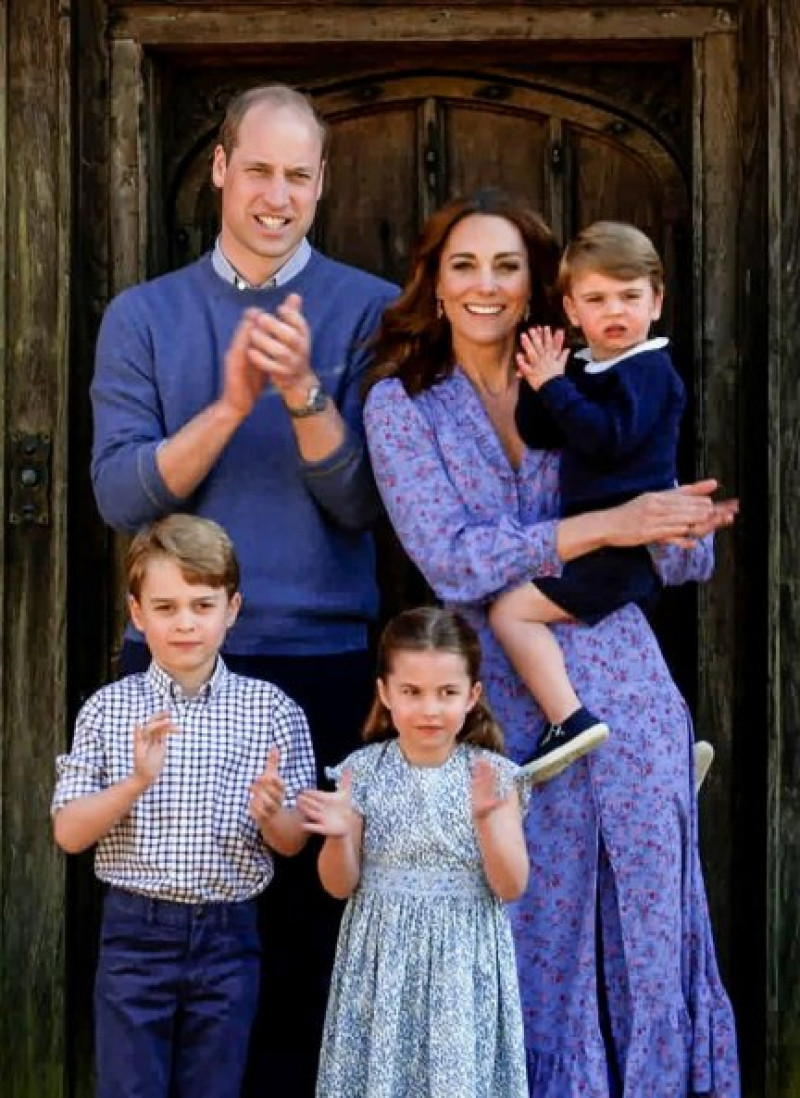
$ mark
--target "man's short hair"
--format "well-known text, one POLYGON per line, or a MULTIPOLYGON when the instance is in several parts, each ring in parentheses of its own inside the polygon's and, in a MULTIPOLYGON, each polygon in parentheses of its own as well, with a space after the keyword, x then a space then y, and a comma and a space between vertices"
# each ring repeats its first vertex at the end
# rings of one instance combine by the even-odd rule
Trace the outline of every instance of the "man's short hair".
POLYGON ((612 221, 598 221, 579 232, 567 245, 559 265, 558 287, 561 293, 569 295, 572 281, 577 274, 587 271, 596 272, 623 281, 645 277, 649 279, 654 292, 661 293, 664 288, 664 272, 661 260, 650 238, 643 232, 631 224, 612 221))
POLYGON ((218 142, 222 147, 228 161, 238 141, 240 127, 245 116, 251 108, 264 104, 279 108, 289 108, 311 121, 318 128, 323 160, 327 150, 328 132, 326 124, 308 96, 284 84, 272 84, 251 88, 234 97, 229 103, 219 133, 218 142))
POLYGON ((229 598, 239 589, 240 576, 239 565, 231 539, 219 524, 209 519, 182 513, 176 513, 155 521, 138 532, 131 543, 127 556, 127 583, 129 592, 138 602, 148 566, 154 559, 167 559, 177 564, 186 582, 192 584, 203 584, 213 587, 225 587, 229 598))

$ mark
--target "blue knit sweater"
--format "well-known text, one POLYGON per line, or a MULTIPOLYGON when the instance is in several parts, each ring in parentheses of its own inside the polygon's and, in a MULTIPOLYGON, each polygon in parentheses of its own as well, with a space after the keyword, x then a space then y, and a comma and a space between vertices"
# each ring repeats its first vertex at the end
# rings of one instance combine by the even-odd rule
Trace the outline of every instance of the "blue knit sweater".
POLYGON ((242 567, 244 607, 225 650, 245 654, 324 654, 361 648, 366 642, 366 623, 376 614, 377 598, 370 528, 380 509, 363 442, 360 384, 367 357, 364 345, 396 290, 391 284, 313 252, 308 265, 293 279, 277 289, 240 291, 216 275, 209 254, 185 268, 124 291, 109 305, 101 325, 91 392, 95 424, 92 478, 100 513, 113 528, 131 531, 166 512, 185 510, 217 520, 233 538, 242 567), (224 355, 244 309, 253 306, 272 311, 291 292, 299 293, 312 334, 312 366, 326 392, 335 400, 348 428, 342 447, 322 462, 306 463, 299 455, 289 417, 276 391, 269 386, 198 489, 186 500, 171 496, 155 463, 158 446, 221 395, 224 355))

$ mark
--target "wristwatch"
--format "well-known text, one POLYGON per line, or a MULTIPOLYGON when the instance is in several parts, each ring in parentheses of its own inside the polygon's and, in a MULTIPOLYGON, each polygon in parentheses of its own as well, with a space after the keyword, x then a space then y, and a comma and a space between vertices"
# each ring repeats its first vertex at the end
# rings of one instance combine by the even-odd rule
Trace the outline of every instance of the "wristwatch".
POLYGON ((304 404, 294 407, 287 404, 286 406, 290 416, 294 418, 304 418, 318 414, 325 410, 330 399, 319 383, 315 383, 309 387, 304 404))

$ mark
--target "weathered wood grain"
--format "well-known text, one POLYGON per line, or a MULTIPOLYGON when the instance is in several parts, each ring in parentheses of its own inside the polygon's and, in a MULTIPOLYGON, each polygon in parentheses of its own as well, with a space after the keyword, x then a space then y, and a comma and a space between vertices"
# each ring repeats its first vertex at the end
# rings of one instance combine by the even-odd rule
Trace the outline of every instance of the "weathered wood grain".
MULTIPOLYGON (((286 0, 134 0, 108 0, 109 9, 136 7, 170 10, 214 8, 222 10, 229 9, 236 10, 251 7, 286 7, 286 0)), ((504 0, 504 7, 553 8, 563 8, 598 7, 597 0, 504 0)), ((360 8, 397 7, 397 0, 306 0, 306 6, 360 8)), ((407 0, 405 7, 433 7, 440 8, 481 7, 486 5, 486 0, 415 0, 407 0)), ((631 8, 653 8, 676 7, 676 3, 664 4, 663 0, 614 0, 614 6, 622 9, 631 8)), ((720 6, 717 0, 695 0, 687 5, 678 0, 681 5, 696 8, 720 6)), ((729 0, 725 6, 732 7, 736 4, 729 0)))
POLYGON ((800 3, 796 0, 772 0, 767 4, 769 56, 769 215, 768 222, 770 301, 768 376, 770 433, 769 440, 769 711, 768 958, 768 1083, 771 1096, 792 1098, 800 1092, 800 864, 800 670, 797 655, 800 638, 800 395, 800 97, 797 76, 800 53, 800 3))
POLYGON ((144 6, 122 5, 115 9, 110 32, 117 37, 134 39, 144 45, 182 47, 266 42, 409 41, 506 41, 518 39, 545 40, 588 40, 693 38, 735 28, 736 8, 731 5, 700 6, 694 5, 652 6, 640 4, 619 9, 609 5, 579 6, 566 13, 564 7, 523 7, 519 5, 445 6, 389 5, 378 8, 354 5, 330 7, 297 5, 221 8, 212 11, 204 6, 144 6))
MULTIPOLYGON (((102 528, 86 539, 88 562, 80 565, 82 523, 95 521, 86 470, 89 425, 86 392, 96 322, 108 294, 175 260, 158 195, 146 157, 164 153, 165 179, 188 152, 168 144, 160 95, 185 83, 210 87, 236 62, 321 91, 330 74, 350 74, 369 57, 378 76, 400 68, 440 66, 431 81, 446 79, 442 66, 506 77, 512 68, 558 99, 563 90, 578 111, 618 106, 649 136, 650 149, 625 147, 646 164, 658 147, 665 162, 690 170, 695 225, 694 302, 679 305, 678 316, 695 316, 698 339, 697 469, 721 477, 745 502, 739 531, 719 538, 719 573, 701 597, 699 731, 712 737, 720 754, 701 802, 705 862, 722 961, 738 1008, 747 1098, 796 1098, 800 1091, 800 951, 796 900, 800 878, 800 770, 796 734, 800 705, 795 654, 798 629, 798 301, 798 0, 742 0, 741 4, 621 2, 605 6, 579 0, 488 4, 480 0, 290 4, 261 0, 137 3, 92 0, 72 6, 82 38, 77 76, 76 259, 73 313, 80 327, 72 365, 70 515, 76 527, 71 552, 70 638, 87 649, 70 657, 74 704, 97 683, 118 625, 95 577, 114 572, 102 528), (651 116, 659 96, 637 108, 640 77, 591 81, 616 59, 684 64, 680 40, 696 42, 693 102, 697 117, 693 150, 682 145, 681 123, 651 116), (769 1079, 763 1086, 764 995, 769 994, 769 1079), (114 103, 104 47, 106 17, 114 56, 114 103), (769 803, 763 748, 765 725, 769 742, 769 803), (114 162, 109 165, 108 120, 112 119, 114 162), (758 929, 767 908, 767 943, 758 929), (771 54, 766 74, 767 13, 771 54)), ((0 383, 9 387, 4 423, 63 421, 64 352, 45 331, 58 332, 57 253, 40 225, 29 264, 21 244, 34 205, 40 218, 37 166, 58 164, 70 94, 62 85, 59 115, 52 92, 56 0, 0 0, 0 11, 10 30, 5 56, 13 81, 0 86, 8 101, 8 240, 6 277, 7 361, 0 383), (15 317, 22 296, 46 285, 46 300, 35 294, 15 317), (29 377, 39 394, 22 392, 29 377)), ((0 539, 8 612, 24 616, 4 632, 0 661, 5 659, 4 736, 7 743, 3 791, 34 768, 18 730, 34 719, 39 771, 64 731, 58 700, 63 673, 53 652, 33 651, 32 634, 63 637, 64 566, 54 558, 54 529, 26 541, 20 530, 0 539), (34 702, 12 680, 22 663, 12 650, 18 643, 44 689, 34 702)), ((13 1071, 20 1097, 61 1095, 59 1071, 28 1084, 30 1065, 44 1043, 58 1049, 60 941, 41 932, 53 912, 50 892, 24 940, 18 931, 0 957, 5 971, 12 945, 33 973, 37 1014, 26 1045, 18 1036, 28 1021, 4 1022, 17 1047, 0 1069, 0 1088, 13 1071), (45 956, 55 966, 49 982, 40 980, 45 956), (49 1016, 58 1031, 53 1039, 43 1037, 49 1016)), ((28 915, 16 893, 32 877, 29 858, 50 885, 61 868, 44 843, 42 774, 27 805, 10 804, 0 837, 4 919, 28 915), (23 857, 34 823, 41 833, 23 857)), ((85 1020, 72 1052, 75 1098, 88 1098, 88 978, 73 976, 70 986, 85 1020)), ((91 937, 93 891, 86 865, 79 870, 71 942, 91 937)), ((550 175, 545 198, 568 229, 578 215, 569 188, 550 175)), ((548 115, 551 140, 583 124, 583 118, 548 115)), ((434 88, 429 88, 421 116, 445 123, 434 88)), ((344 238, 332 211, 328 229, 338 249, 344 238)), ((401 576, 391 597, 400 598, 413 581, 401 576)), ((684 184, 677 169, 673 191, 679 210, 684 184)), ((205 194, 197 216, 212 224, 205 194)), ((63 455, 56 459, 60 493, 64 483, 63 455)), ((18 993, 17 974, 2 995, 18 993)), ((54 520, 63 524, 62 494, 54 520)), ((63 179, 48 184, 64 195, 63 179)))
MULTIPOLYGON (((737 691, 730 777, 722 777, 732 791, 733 809, 729 838, 732 882, 746 882, 746 886, 735 890, 730 919, 734 951, 729 972, 729 987, 736 1006, 744 1093, 753 1096, 767 1093, 765 1076, 766 922, 767 746, 765 707, 767 675, 768 499, 768 369, 765 352, 768 345, 767 174, 767 77, 765 4, 760 0, 745 0, 740 6, 739 71, 747 77, 740 81, 738 141, 741 166, 741 190, 737 222, 737 337, 739 357, 737 413, 737 488, 742 507, 737 533, 740 563, 747 581, 737 583, 737 691)), ((719 782, 714 775, 712 792, 719 782)))
POLYGON ((146 171, 142 125, 143 106, 145 94, 142 72, 143 48, 138 41, 126 38, 114 42, 111 51, 111 82, 110 119, 111 126, 109 187, 110 193, 110 255, 111 273, 110 288, 112 295, 141 280, 146 272, 147 238, 147 206, 146 171))
MULTIPOLYGON (((112 639, 113 572, 110 568, 111 536, 98 515, 89 480, 92 423, 89 393, 97 332, 110 290, 109 239, 109 113, 110 63, 104 32, 107 13, 105 0, 82 0, 74 9, 74 53, 79 58, 73 91, 75 112, 75 241, 73 298, 73 350, 70 367, 70 438, 68 660, 68 708, 71 726, 81 703, 108 679, 112 639)), ((93 855, 68 859, 67 919, 66 923, 67 1067, 71 1085, 70 1098, 94 1098, 92 992, 97 949, 101 893, 93 871, 93 855)))
MULTIPOLYGON (((695 423, 697 474, 716 476, 730 495, 737 492, 737 393, 739 365, 736 346, 736 232, 738 196, 741 186, 737 126, 736 42, 730 35, 710 36, 695 47, 695 99, 697 120, 693 183, 695 201, 696 373, 695 423)), ((712 582, 700 589, 698 639, 699 673, 697 725, 701 735, 715 743, 718 779, 703 795, 703 847, 708 888, 720 957, 726 977, 731 969, 733 948, 730 920, 732 891, 730 831, 733 825, 730 781, 737 696, 742 685, 737 659, 737 582, 739 578, 738 531, 728 531, 717 537, 715 574, 712 582)))
POLYGON ((54 847, 49 828, 49 806, 53 783, 53 758, 66 742, 66 625, 67 359, 69 343, 70 249, 70 7, 54 0, 13 0, 5 5, 7 94, 5 140, 12 153, 6 165, 6 391, 4 431, 46 432, 52 443, 50 525, 17 525, 6 528, 4 582, 8 596, 3 603, 3 735, 2 932, 0 936, 0 1038, 3 1098, 56 1097, 64 1093, 64 860, 54 847))
MULTIPOLYGON (((6 457, 5 452, 6 420, 5 394, 8 365, 6 350, 6 312, 7 306, 6 283, 6 248, 0 248, 0 443, 0 513, 3 517, 0 527, 0 607, 5 606, 6 510, 6 457)), ((8 90, 7 86, 8 40, 7 31, 8 13, 6 0, 0 0, 0 135, 7 133, 8 90)), ((0 209, 7 210, 7 165, 6 142, 0 139, 0 209)), ((0 713, 4 712, 5 694, 5 648, 0 642, 0 713)), ((0 896, 4 895, 3 832, 3 820, 0 812, 0 896)), ((0 750, 0 792, 4 787, 4 753, 0 750)), ((0 729, 0 742, 3 733, 0 729)))

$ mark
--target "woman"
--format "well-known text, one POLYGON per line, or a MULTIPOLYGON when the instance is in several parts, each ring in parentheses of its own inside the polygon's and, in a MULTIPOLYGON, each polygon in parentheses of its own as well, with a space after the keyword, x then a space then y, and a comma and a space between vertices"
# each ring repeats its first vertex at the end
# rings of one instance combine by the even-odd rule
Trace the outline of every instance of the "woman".
MULTIPOLYGON (((698 855, 696 807, 691 782, 691 721, 640 609, 630 604, 591 629, 577 624, 555 626, 571 678, 586 706, 605 713, 616 732, 612 741, 534 792, 525 826, 532 869, 528 891, 512 911, 524 1009, 530 1094, 536 1098, 685 1098, 692 1093, 734 1098, 740 1092, 732 1011, 718 976, 698 855)), ((513 421, 518 388, 514 357, 521 325, 551 322, 550 293, 557 262, 556 243, 538 216, 494 191, 450 204, 430 219, 418 247, 411 278, 401 298, 387 311, 377 342, 375 380, 365 407, 367 434, 377 482, 400 539, 439 597, 460 609, 480 632, 485 654, 485 686, 514 759, 528 759, 544 720, 488 628, 487 609, 494 595, 535 576, 557 575, 565 562, 604 545, 660 544, 653 557, 665 583, 706 579, 713 566, 711 546, 703 539, 689 552, 682 546, 733 520, 733 505, 711 503, 714 481, 644 496, 614 509, 558 520, 558 454, 524 447, 513 421)))

